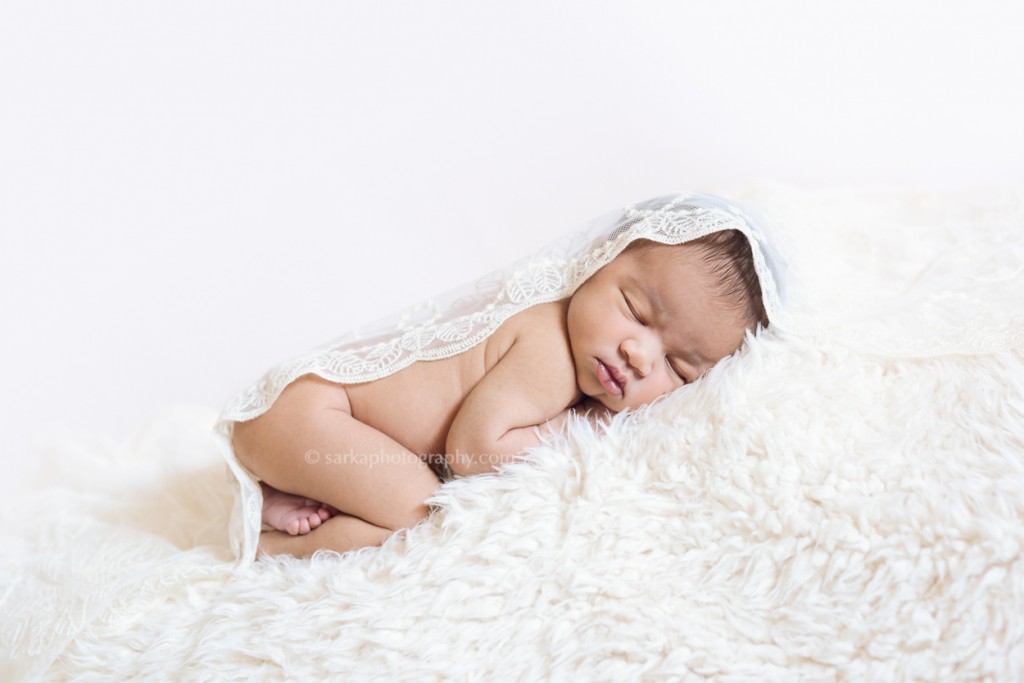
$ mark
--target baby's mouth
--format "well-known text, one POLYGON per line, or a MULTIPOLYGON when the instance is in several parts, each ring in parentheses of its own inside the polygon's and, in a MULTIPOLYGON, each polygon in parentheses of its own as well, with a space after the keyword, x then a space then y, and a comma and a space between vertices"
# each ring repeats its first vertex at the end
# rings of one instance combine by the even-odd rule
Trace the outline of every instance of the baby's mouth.
POLYGON ((623 377, 613 368, 607 365, 599 359, 596 359, 597 367, 597 377, 604 388, 608 393, 621 398, 624 394, 625 381, 623 377))

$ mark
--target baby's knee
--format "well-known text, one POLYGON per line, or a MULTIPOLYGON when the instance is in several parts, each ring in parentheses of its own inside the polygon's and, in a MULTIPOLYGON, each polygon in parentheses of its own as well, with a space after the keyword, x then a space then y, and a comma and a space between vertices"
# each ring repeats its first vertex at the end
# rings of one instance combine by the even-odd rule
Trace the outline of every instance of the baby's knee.
POLYGON ((231 439, 231 446, 240 462, 248 467, 247 461, 258 460, 261 452, 274 449, 308 418, 316 415, 315 409, 318 405, 325 404, 323 396, 302 377, 288 385, 265 411, 251 420, 234 423, 231 439))
POLYGON ((322 408, 348 407, 340 405, 341 400, 347 398, 343 387, 328 382, 312 375, 307 375, 296 380, 286 387, 267 410, 253 419, 233 424, 232 447, 239 462, 255 474, 267 459, 291 451, 296 433, 304 431, 316 432, 336 414, 322 408))
POLYGON ((391 511, 391 515, 393 522, 387 526, 393 531, 397 531, 414 527, 424 520, 429 516, 430 510, 429 506, 422 504, 423 505, 413 506, 404 510, 395 510, 391 511))
POLYGON ((399 500, 394 502, 388 516, 390 522, 387 526, 394 531, 414 527, 428 517, 433 508, 425 502, 435 494, 440 482, 428 469, 429 482, 425 476, 423 481, 417 481, 418 485, 407 491, 399 500))

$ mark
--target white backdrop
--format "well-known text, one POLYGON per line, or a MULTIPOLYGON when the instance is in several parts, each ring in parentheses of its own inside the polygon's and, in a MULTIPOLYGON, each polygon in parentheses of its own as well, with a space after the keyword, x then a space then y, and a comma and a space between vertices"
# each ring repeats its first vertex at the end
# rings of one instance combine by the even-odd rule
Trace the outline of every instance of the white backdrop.
POLYGON ((687 188, 727 191, 761 178, 799 184, 894 184, 933 188, 1018 184, 1024 181, 1023 9, 1021 3, 971 2, 950 9, 935 2, 470 2, 59 2, 9 0, 0 5, 0 315, 4 386, 0 408, 1 490, 15 488, 30 464, 32 438, 59 428, 122 440, 163 407, 185 404, 215 408, 273 364, 371 319, 480 274, 617 205, 687 188))

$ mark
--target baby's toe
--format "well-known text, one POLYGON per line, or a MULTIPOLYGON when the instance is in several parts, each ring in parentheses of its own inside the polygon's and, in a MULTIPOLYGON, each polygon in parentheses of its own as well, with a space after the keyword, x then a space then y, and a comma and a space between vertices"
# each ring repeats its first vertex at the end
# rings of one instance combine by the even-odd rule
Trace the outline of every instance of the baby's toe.
POLYGON ((293 536, 300 534, 300 524, 298 519, 294 519, 287 522, 285 531, 286 530, 288 534, 293 536))
POLYGON ((318 514, 313 514, 308 517, 308 524, 311 529, 317 528, 323 521, 318 514))
POLYGON ((318 520, 322 522, 328 519, 331 515, 330 511, 324 507, 320 507, 317 511, 316 515, 318 520))
POLYGON ((302 518, 298 520, 299 528, 299 534, 304 534, 309 533, 310 529, 309 522, 307 518, 302 518))

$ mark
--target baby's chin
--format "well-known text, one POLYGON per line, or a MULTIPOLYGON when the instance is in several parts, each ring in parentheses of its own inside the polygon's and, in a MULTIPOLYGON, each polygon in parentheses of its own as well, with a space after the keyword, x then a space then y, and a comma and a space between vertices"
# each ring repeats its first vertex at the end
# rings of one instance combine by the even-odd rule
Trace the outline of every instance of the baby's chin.
POLYGON ((615 401, 611 401, 606 394, 599 394, 597 395, 587 395, 590 400, 598 402, 610 411, 616 413, 626 409, 627 407, 621 404, 621 400, 615 401))

